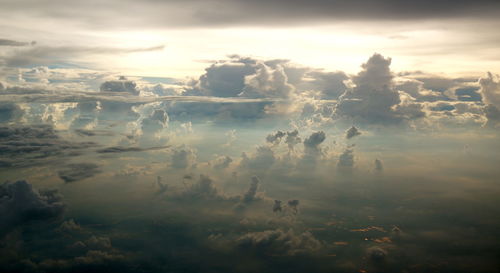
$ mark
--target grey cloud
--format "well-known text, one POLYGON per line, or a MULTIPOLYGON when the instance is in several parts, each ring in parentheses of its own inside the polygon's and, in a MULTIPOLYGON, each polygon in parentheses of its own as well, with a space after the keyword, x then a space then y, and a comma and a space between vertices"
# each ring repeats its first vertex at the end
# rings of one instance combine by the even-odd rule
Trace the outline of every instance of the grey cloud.
POLYGON ((170 147, 171 146, 146 147, 148 148, 142 147, 134 147, 116 146, 112 146, 114 147, 109 147, 96 150, 97 153, 106 154, 113 154, 129 152, 140 152, 156 150, 166 149, 170 147))
POLYGON ((306 75, 313 80, 310 84, 313 90, 317 90, 321 91, 321 99, 337 99, 345 91, 347 87, 344 82, 350 78, 342 71, 333 72, 312 71, 306 75))
POLYGON ((242 154, 242 159, 240 165, 240 167, 259 170, 266 170, 270 168, 274 163, 276 159, 274 152, 270 147, 266 146, 258 146, 256 149, 255 154, 249 156, 245 153, 242 154))
POLYGON ((173 150, 173 153, 171 159, 171 165, 173 168, 180 169, 185 169, 193 166, 196 162, 196 151, 190 148, 185 146, 181 146, 173 150))
POLYGON ((295 145, 296 145, 302 142, 301 138, 298 136, 299 134, 298 130, 294 130, 294 131, 287 132, 287 136, 285 140, 285 142, 288 146, 289 150, 294 150, 295 145))
POLYGON ((322 247, 321 242, 316 239, 311 233, 307 232, 296 234, 293 230, 285 231, 279 229, 277 230, 268 230, 260 232, 254 232, 246 234, 237 239, 237 243, 240 248, 250 250, 255 250, 264 255, 312 255, 319 251, 322 247))
POLYGON ((401 21, 431 19, 458 18, 463 16, 475 18, 496 18, 500 5, 498 1, 488 0, 469 1, 465 0, 454 1, 450 0, 436 1, 407 1, 387 0, 374 2, 367 0, 355 1, 335 1, 319 0, 305 1, 265 0, 249 1, 210 0, 206 1, 195 0, 187 1, 158 1, 154 0, 142 1, 140 5, 133 1, 125 1, 106 3, 95 1, 80 2, 69 5, 65 2, 60 0, 56 1, 30 2, 9 0, 4 2, 4 10, 9 11, 9 18, 13 15, 37 18, 50 18, 60 23, 70 19, 97 29, 108 28, 124 29, 151 27, 196 27, 238 25, 295 25, 307 22, 318 22, 346 20, 371 20, 390 21, 397 20, 401 21), (166 10, 170 12, 165 15, 166 10))
POLYGON ((354 126, 353 126, 346 131, 346 136, 345 134, 346 139, 350 139, 356 136, 361 135, 361 132, 354 126))
POLYGON ((225 155, 227 156, 221 156, 215 159, 213 166, 215 169, 219 169, 219 170, 228 168, 229 166, 233 161, 233 159, 229 156, 225 155))
POLYGON ((377 172, 382 172, 383 170, 383 165, 381 160, 379 159, 375 159, 374 164, 374 170, 377 172))
POLYGON ((102 172, 101 168, 97 164, 89 163, 76 163, 74 164, 70 164, 66 165, 64 169, 58 172, 59 177, 66 183, 74 182, 92 177, 102 172))
POLYGON ((0 101, 0 123, 10 122, 19 120, 22 116, 24 112, 17 104, 11 103, 1 103, 0 101))
POLYGON ((275 144, 279 144, 280 143, 282 138, 286 135, 286 133, 281 131, 277 131, 277 132, 270 134, 266 137, 266 141, 269 143, 275 144))
POLYGON ((144 132, 152 133, 156 133, 165 128, 168 124, 169 118, 165 110, 161 109, 157 109, 150 115, 152 116, 147 117, 142 120, 142 127, 141 127, 144 132))
POLYGON ((366 63, 362 65, 362 70, 352 79, 355 86, 353 89, 348 89, 340 98, 335 110, 336 115, 354 120, 360 122, 368 123, 389 124, 399 123, 405 120, 418 118, 424 116, 420 109, 420 104, 413 102, 409 98, 402 101, 401 96, 405 94, 398 92, 394 87, 394 76, 390 70, 391 58, 385 58, 379 54, 374 54, 366 63))
POLYGON ((245 194, 243 196, 242 200, 244 203, 248 203, 253 201, 255 199, 260 182, 260 180, 257 176, 253 176, 251 179, 251 183, 249 188, 245 194))
POLYGON ((491 104, 497 107, 500 107, 500 81, 498 75, 495 75, 489 72, 488 72, 487 76, 479 79, 479 83, 481 87, 480 91, 482 95, 483 99, 484 104, 491 104))
POLYGON ((326 136, 324 132, 322 131, 312 133, 308 138, 307 137, 304 141, 304 146, 306 149, 307 150, 312 150, 316 151, 320 149, 319 148, 318 146, 326 139, 326 136))
POLYGON ((59 63, 67 63, 73 61, 72 58, 76 58, 84 56, 108 54, 124 54, 140 52, 154 51, 163 50, 164 46, 158 46, 146 48, 123 48, 101 47, 90 47, 68 46, 57 47, 43 46, 36 46, 26 49, 21 49, 13 51, 0 58, 7 67, 21 67, 39 65, 47 65, 59 63))
POLYGON ((134 95, 138 95, 139 94, 139 90, 138 90, 135 82, 131 81, 126 78, 122 76, 118 79, 120 80, 112 81, 107 81, 103 83, 100 87, 100 91, 103 92, 124 92, 129 93, 134 95))
POLYGON ((36 43, 35 41, 29 42, 24 42, 13 40, 5 39, 1 39, 0 37, 0 46, 7 46, 18 47, 22 46, 35 45, 36 43))
POLYGON ((354 166, 354 158, 353 149, 349 148, 348 148, 344 150, 344 151, 339 157, 337 164, 338 169, 342 171, 350 171, 354 166))
POLYGON ((0 152, 3 156, 3 160, 0 161, 0 167, 5 167, 9 166, 13 167, 28 166, 39 164, 44 164, 50 162, 49 160, 60 160, 66 156, 71 156, 76 155, 84 149, 97 146, 97 144, 90 142, 70 142, 59 137, 53 127, 48 125, 34 125, 30 126, 20 126, 0 127, 0 152))
POLYGON ((485 115, 487 119, 485 126, 491 128, 500 128, 500 109, 494 105, 490 104, 490 105, 485 106, 483 110, 485 115))
POLYGON ((65 204, 61 202, 61 197, 56 190, 38 190, 33 188, 31 184, 23 180, 13 182, 7 182, 0 185, 0 215, 2 215, 2 221, 0 221, 0 236, 18 226, 35 220, 44 221, 48 221, 60 217, 63 213, 65 208, 65 204))

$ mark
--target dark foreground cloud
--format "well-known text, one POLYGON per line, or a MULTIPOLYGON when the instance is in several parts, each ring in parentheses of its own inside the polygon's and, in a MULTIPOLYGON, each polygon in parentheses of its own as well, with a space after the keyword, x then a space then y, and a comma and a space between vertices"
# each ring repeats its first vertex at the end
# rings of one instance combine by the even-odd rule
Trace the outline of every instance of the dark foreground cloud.
POLYGON ((13 40, 5 39, 1 39, 0 37, 0 46, 10 46, 17 47, 22 46, 35 45, 36 43, 35 41, 29 42, 24 42, 13 40))
POLYGON ((17 226, 34 221, 45 221, 59 217, 64 211, 65 205, 61 201, 61 197, 56 190, 38 190, 33 188, 31 184, 23 180, 14 182, 7 182, 0 185, 0 213, 2 220, 0 223, 0 237, 17 226))

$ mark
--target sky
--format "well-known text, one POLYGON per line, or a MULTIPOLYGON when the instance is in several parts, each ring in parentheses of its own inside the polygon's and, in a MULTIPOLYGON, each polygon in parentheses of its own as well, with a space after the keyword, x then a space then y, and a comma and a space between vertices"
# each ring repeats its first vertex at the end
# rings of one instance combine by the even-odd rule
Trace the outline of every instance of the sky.
POLYGON ((500 119, 500 1, 430 1, 258 0, 144 0, 72 1, 50 0, 0 0, 0 272, 385 272, 497 272, 500 267, 499 207, 500 119))

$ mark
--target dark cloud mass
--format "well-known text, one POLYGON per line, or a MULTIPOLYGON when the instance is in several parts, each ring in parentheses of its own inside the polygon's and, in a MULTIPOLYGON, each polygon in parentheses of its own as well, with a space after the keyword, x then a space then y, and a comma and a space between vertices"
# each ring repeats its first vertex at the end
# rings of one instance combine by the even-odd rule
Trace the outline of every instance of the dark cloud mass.
POLYGON ((59 177, 66 183, 73 182, 81 180, 92 177, 97 174, 101 172, 100 168, 97 164, 89 163, 77 163, 75 164, 71 164, 67 165, 64 169, 58 172, 59 177))
POLYGON ((5 9, 15 13, 24 13, 32 16, 51 17, 57 19, 64 19, 73 18, 95 27, 105 26, 118 28, 123 26, 132 27, 150 26, 159 27, 188 26, 243 25, 296 24, 300 22, 319 22, 327 20, 333 21, 350 19, 355 20, 410 20, 454 18, 462 16, 494 18, 500 7, 498 1, 490 0, 471 1, 467 0, 419 1, 407 1, 387 0, 374 2, 369 0, 354 1, 345 1, 339 0, 333 1, 321 0, 305 1, 299 0, 289 1, 279 0, 265 1, 261 0, 255 1, 239 0, 235 1, 223 0, 214 0, 204 1, 196 0, 179 2, 175 1, 144 1, 137 5, 131 1, 119 2, 109 4, 93 1, 81 2, 75 5, 69 5, 65 2, 57 1, 43 2, 21 1, 10 0, 4 3, 5 9), (163 16, 165 10, 170 11, 167 17, 163 16), (116 17, 115 21, 109 20, 109 16, 116 17))

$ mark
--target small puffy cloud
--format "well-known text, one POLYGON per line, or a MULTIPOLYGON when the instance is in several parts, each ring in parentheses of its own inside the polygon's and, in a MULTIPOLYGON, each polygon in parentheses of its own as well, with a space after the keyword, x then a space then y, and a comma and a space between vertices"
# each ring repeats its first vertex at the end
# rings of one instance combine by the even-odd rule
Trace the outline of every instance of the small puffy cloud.
POLYGON ((228 168, 233 161, 233 159, 229 156, 225 155, 227 156, 220 156, 216 158, 213 162, 213 165, 214 169, 218 169, 219 170, 228 168))
POLYGON ((296 145, 302 142, 301 138, 298 136, 299 134, 298 130, 293 130, 295 131, 290 131, 286 133, 286 137, 285 142, 288 146, 289 150, 294 150, 295 145, 296 145))
POLYGON ((361 135, 361 132, 354 126, 353 126, 346 131, 346 136, 345 134, 346 139, 350 139, 356 136, 361 135))
POLYGON ((101 84, 100 89, 101 92, 112 92, 129 93, 135 95, 139 95, 139 90, 138 90, 135 82, 129 80, 128 81, 126 77, 121 76, 118 80, 108 81, 105 82, 101 84))
POLYGON ((282 138, 286 135, 286 133, 281 131, 277 131, 277 132, 270 134, 266 137, 266 141, 269 143, 274 144, 278 144, 280 143, 282 138))
POLYGON ((305 150, 308 151, 318 151, 320 150, 319 146, 326 138, 326 136, 324 132, 323 131, 320 131, 312 133, 308 138, 306 138, 303 143, 305 150))
POLYGON ((339 159, 337 163, 337 168, 342 171, 344 170, 347 171, 351 171, 354 166, 354 156, 353 149, 349 148, 348 148, 344 150, 344 151, 339 157, 339 159))
POLYGON ((58 172, 59 176, 65 183, 74 182, 92 177, 97 174, 102 172, 100 168, 97 164, 89 163, 78 163, 76 164, 69 164, 62 170, 58 172))
POLYGON ((197 159, 196 151, 188 147, 183 145, 173 150, 173 153, 171 157, 171 166, 176 169, 185 169, 191 167, 195 164, 196 164, 196 157, 197 159))
POLYGON ((251 251, 256 251, 260 254, 267 255, 286 255, 290 256, 299 255, 312 255, 319 251, 322 247, 321 242, 316 239, 310 232, 305 232, 297 235, 292 229, 286 232, 280 229, 276 230, 268 230, 260 232, 254 232, 246 234, 237 239, 237 243, 240 248, 251 251))
POLYGON ((31 184, 23 180, 13 182, 7 182, 0 185, 0 215, 2 215, 2 221, 0 221, 0 234, 7 232, 19 225, 25 224, 35 220, 46 221, 57 218, 63 214, 65 207, 57 190, 38 190, 33 188, 31 184))

